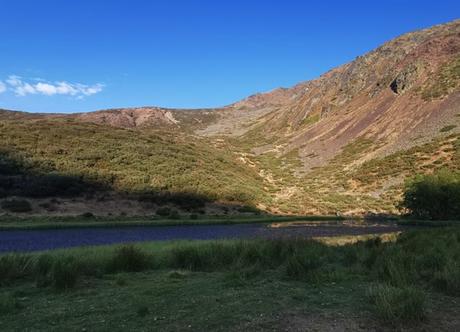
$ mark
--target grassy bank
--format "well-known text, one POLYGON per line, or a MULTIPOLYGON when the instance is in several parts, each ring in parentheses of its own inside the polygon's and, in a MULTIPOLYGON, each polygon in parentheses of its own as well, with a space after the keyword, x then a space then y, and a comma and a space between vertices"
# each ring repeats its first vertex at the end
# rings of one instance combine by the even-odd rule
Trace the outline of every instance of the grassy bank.
POLYGON ((313 323, 320 327, 331 326, 331 314, 336 322, 352 329, 363 324, 369 328, 382 325, 390 329, 396 326, 436 327, 441 314, 444 318, 440 324, 458 323, 460 287, 460 228, 446 228, 413 231, 400 235, 397 241, 384 243, 378 239, 342 246, 332 246, 310 240, 261 240, 187 241, 118 246, 94 247, 59 250, 43 253, 0 256, 0 321, 7 330, 34 328, 41 330, 83 329, 104 330, 108 325, 115 330, 137 329, 147 326, 164 330, 236 330, 240 329, 263 330, 274 324, 274 328, 283 329, 293 322, 301 328, 313 323))
POLYGON ((0 217, 0 230, 54 229, 63 228, 110 227, 154 226, 196 225, 229 224, 260 223, 299 221, 310 221, 333 222, 346 219, 336 216, 274 216, 269 215, 247 216, 242 215, 236 216, 195 216, 192 218, 183 216, 177 219, 168 219, 156 217, 89 217, 91 218, 81 216, 71 217, 29 217, 25 218, 11 217, 0 217))
POLYGON ((399 225, 404 226, 415 226, 436 227, 445 227, 456 226, 460 226, 460 220, 430 220, 412 219, 408 219, 402 218, 397 221, 398 226, 399 225))

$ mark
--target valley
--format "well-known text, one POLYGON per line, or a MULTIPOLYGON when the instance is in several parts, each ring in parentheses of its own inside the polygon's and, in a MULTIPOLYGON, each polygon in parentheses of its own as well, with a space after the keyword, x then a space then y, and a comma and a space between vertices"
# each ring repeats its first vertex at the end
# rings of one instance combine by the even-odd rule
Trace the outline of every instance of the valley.
MULTIPOLYGON (((0 109, 0 324, 2 331, 442 331, 460 331, 460 223, 460 19, 405 34, 309 81, 256 94, 222 107, 187 109, 142 106, 73 113, 41 113, 0 109)), ((46 82, 37 79, 32 85, 14 76, 7 85, 0 81, 0 93, 15 87, 16 96, 63 94, 76 101, 100 92, 105 86, 46 82)))
MULTIPOLYGON (((190 110, 165 109, 154 107, 110 110, 77 114, 35 114, 5 111, 0 112, 1 164, 16 163, 26 171, 43 176, 51 174, 72 177, 90 187, 96 185, 93 198, 80 199, 84 191, 72 194, 72 201, 56 192, 47 195, 64 202, 55 207, 55 214, 70 214, 82 209, 89 213, 107 215, 112 208, 105 209, 100 201, 118 201, 123 207, 112 213, 151 215, 163 203, 157 198, 150 199, 150 206, 138 203, 138 195, 195 195, 208 202, 200 203, 206 214, 236 211, 235 206, 249 206, 269 214, 399 214, 398 206, 405 182, 411 175, 431 173, 437 169, 446 168, 456 171, 459 167, 460 93, 460 22, 454 22, 407 34, 393 40, 347 64, 329 71, 317 79, 267 93, 257 94, 223 108, 190 110)), ((32 208, 36 214, 54 214, 36 205, 54 205, 46 201, 41 201, 32 208)), ((172 200, 172 205, 182 214, 188 211, 172 200)), ((3 183, 3 196, 11 194, 3 183)), ((17 178, 18 173, 2 177, 17 178)))

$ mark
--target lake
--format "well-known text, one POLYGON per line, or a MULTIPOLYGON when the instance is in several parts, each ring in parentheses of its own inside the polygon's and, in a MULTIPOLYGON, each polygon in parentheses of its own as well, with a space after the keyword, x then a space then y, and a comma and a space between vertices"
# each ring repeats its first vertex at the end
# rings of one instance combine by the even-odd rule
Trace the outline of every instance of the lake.
POLYGON ((32 230, 12 230, 0 231, 0 252, 28 252, 70 247, 151 241, 182 240, 206 240, 219 239, 252 238, 301 237, 305 238, 344 235, 356 235, 384 233, 398 231, 403 228, 392 224, 378 223, 363 224, 349 223, 337 223, 329 224, 308 222, 308 223, 295 222, 291 223, 268 224, 258 223, 223 225, 190 225, 168 226, 147 226, 91 228, 48 229, 32 230))

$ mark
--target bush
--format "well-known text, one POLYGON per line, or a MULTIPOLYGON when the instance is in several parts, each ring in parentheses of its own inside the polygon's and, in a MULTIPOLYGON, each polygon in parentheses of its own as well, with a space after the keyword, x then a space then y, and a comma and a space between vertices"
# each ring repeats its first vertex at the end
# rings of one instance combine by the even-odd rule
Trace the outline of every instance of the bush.
POLYGON ((172 209, 168 217, 170 219, 180 219, 180 215, 178 211, 173 209, 173 211, 172 209))
POLYGON ((237 209, 239 213, 247 213, 260 214, 260 210, 254 207, 247 205, 246 206, 242 206, 237 209))
POLYGON ((411 322, 420 321, 425 318, 425 296, 422 291, 412 287, 399 288, 386 285, 378 285, 372 287, 368 290, 368 294, 373 304, 378 315, 385 321, 392 323, 411 322))
POLYGON ((156 212, 157 215, 159 216, 166 217, 170 215, 171 213, 171 209, 168 207, 161 207, 163 208, 159 208, 156 212))
POLYGON ((407 183, 402 204, 402 207, 408 210, 411 215, 417 218, 437 219, 439 220, 456 219, 460 214, 460 173, 454 173, 446 170, 442 170, 435 174, 431 175, 423 175, 419 176, 407 183))
POLYGON ((16 213, 21 213, 30 212, 32 209, 31 205, 27 200, 15 199, 9 199, 11 200, 6 200, 2 202, 1 207, 5 210, 16 213))
POLYGON ((440 132, 446 132, 450 131, 455 128, 456 128, 456 125, 448 125, 440 129, 440 132))
POLYGON ((162 217, 166 217, 170 219, 180 219, 180 216, 177 210, 169 208, 170 207, 161 207, 163 208, 159 208, 156 212, 157 215, 162 217))
POLYGON ((94 218, 94 214, 90 212, 86 212, 82 214, 81 215, 82 218, 89 219, 94 218))
POLYGON ((110 272, 119 272, 123 271, 130 272, 137 272, 145 270, 152 266, 151 257, 140 249, 132 245, 126 245, 121 247, 116 250, 114 255, 108 264, 107 269, 110 272))
POLYGON ((85 193, 88 189, 93 187, 93 185, 89 183, 85 183, 77 177, 66 176, 58 174, 46 174, 39 176, 25 176, 22 184, 18 184, 19 193, 27 197, 33 197, 38 198, 43 197, 64 196, 68 197, 77 196, 85 193))

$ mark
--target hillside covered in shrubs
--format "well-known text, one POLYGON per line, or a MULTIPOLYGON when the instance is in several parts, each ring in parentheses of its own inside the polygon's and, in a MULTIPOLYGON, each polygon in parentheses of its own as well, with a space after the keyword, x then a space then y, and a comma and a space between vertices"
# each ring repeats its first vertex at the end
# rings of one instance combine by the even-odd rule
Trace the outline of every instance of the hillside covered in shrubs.
POLYGON ((437 190, 428 178, 420 182, 418 177, 405 193, 405 183, 413 176, 430 174, 441 169, 460 171, 460 19, 400 36, 342 66, 332 69, 314 80, 302 82, 290 88, 281 88, 253 95, 225 107, 210 109, 184 110, 155 107, 123 108, 76 114, 41 114, 0 110, 0 200, 14 198, 30 200, 32 212, 71 214, 76 212, 148 214, 145 205, 176 205, 182 210, 198 208, 205 213, 225 213, 217 205, 244 206, 243 211, 263 210, 273 214, 343 214, 347 215, 398 214, 402 200, 414 216, 432 218, 451 218, 457 210, 445 212, 443 203, 429 211, 421 208, 420 203, 443 198, 436 192, 456 190, 455 178, 442 180, 455 182, 451 185, 443 184, 437 190))
POLYGON ((107 127, 67 120, 25 121, 0 121, 0 197, 18 196, 32 198, 73 197, 85 196, 89 198, 96 193, 109 191, 140 200, 161 204, 173 203, 180 206, 201 207, 205 202, 217 201, 246 205, 250 205, 267 200, 267 196, 262 189, 262 181, 256 172, 237 160, 230 151, 216 148, 197 139, 176 136, 163 132, 145 132, 107 127))

